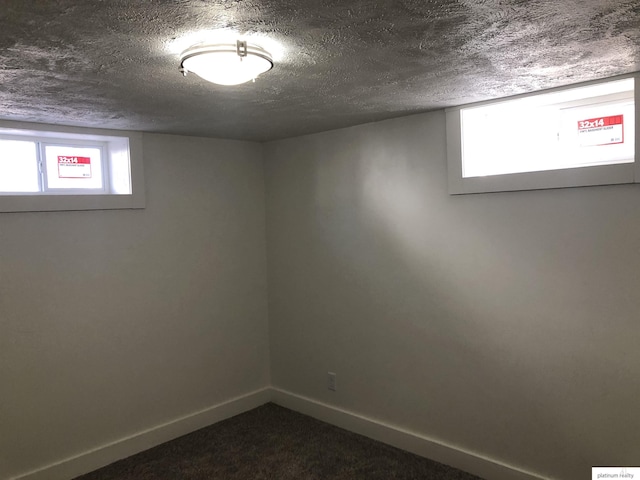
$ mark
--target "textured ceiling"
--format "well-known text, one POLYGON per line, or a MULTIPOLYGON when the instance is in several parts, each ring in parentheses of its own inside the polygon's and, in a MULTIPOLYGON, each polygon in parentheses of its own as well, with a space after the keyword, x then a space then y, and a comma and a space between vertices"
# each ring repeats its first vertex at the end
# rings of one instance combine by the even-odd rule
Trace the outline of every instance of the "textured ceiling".
POLYGON ((0 0, 0 118, 17 120, 255 140, 269 140, 330 129, 640 70, 640 0, 380 0, 374 1, 310 0, 128 0, 0 0), (281 45, 283 53, 273 69, 254 82, 230 88, 212 85, 191 74, 184 79, 179 73, 175 41, 197 31, 223 29, 265 36, 281 45))

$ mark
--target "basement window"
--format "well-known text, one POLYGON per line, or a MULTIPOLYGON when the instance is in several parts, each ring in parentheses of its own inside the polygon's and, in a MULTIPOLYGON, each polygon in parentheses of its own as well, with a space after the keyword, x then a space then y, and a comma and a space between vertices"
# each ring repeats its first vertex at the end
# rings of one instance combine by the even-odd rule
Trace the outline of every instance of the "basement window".
POLYGON ((0 212, 144 208, 144 188, 142 174, 141 139, 138 133, 32 125, 6 122, 0 122, 0 212))
POLYGON ((473 105, 447 109, 447 152, 449 172, 449 191, 453 194, 570 187, 593 185, 632 183, 640 182, 640 169, 635 161, 636 139, 636 78, 630 77, 607 81, 603 81, 473 105))

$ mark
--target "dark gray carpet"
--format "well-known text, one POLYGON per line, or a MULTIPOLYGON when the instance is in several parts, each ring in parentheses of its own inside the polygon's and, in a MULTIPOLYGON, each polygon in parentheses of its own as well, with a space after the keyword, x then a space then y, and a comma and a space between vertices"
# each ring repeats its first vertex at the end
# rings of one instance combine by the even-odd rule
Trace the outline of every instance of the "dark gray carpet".
POLYGON ((315 480, 378 480, 387 479, 410 480, 424 479, 445 480, 479 480, 477 477, 333 426, 273 404, 266 405, 179 438, 80 477, 75 480, 315 480))

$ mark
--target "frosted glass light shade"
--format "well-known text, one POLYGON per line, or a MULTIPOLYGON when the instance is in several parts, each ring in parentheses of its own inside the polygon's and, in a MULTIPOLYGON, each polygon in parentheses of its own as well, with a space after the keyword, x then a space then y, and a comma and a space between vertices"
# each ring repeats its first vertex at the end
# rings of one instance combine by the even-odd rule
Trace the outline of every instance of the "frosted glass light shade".
POLYGON ((236 44, 200 44, 192 46, 183 52, 181 56, 181 71, 185 74, 190 71, 210 82, 222 85, 238 85, 254 79, 259 75, 273 68, 272 56, 267 51, 257 45, 241 42, 236 44))

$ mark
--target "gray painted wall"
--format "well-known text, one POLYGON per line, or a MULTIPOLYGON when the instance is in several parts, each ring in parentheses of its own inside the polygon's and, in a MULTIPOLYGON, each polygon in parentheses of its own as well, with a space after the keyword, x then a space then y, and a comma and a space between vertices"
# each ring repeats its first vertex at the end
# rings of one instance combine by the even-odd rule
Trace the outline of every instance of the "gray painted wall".
POLYGON ((144 144, 147 209, 138 210, 0 214, 0 478, 6 478, 94 448, 269 385, 263 167, 260 145, 252 143, 144 134, 144 144))
POLYGON ((161 135, 144 135, 147 206, 146 210, 0 214, 0 479, 22 473, 269 385, 269 338, 274 386, 381 420, 547 476, 565 479, 587 478, 590 465, 637 464, 640 426, 637 410, 640 369, 640 297, 637 292, 640 278, 640 197, 637 185, 451 197, 446 190, 444 113, 438 112, 266 144, 264 148, 267 194, 270 330, 267 326, 263 163, 259 144, 161 135), (338 392, 326 390, 326 371, 338 373, 338 392))
POLYGON ((270 143, 265 146, 270 335, 274 386, 396 425, 555 479, 588 479, 591 465, 637 465, 640 441, 638 402, 640 395, 640 294, 640 186, 599 187, 461 196, 447 195, 444 112, 437 112, 270 143), (330 392, 326 387, 328 370, 337 373, 338 392, 330 392))

